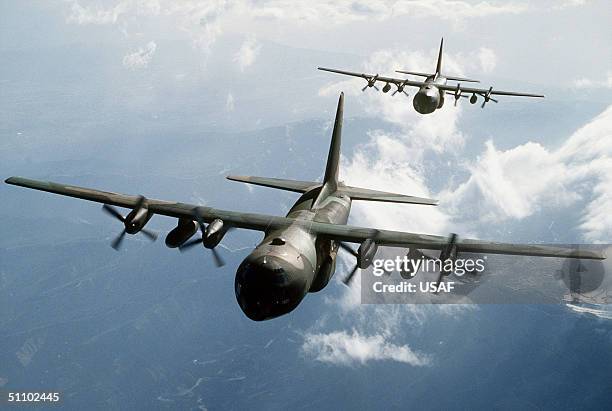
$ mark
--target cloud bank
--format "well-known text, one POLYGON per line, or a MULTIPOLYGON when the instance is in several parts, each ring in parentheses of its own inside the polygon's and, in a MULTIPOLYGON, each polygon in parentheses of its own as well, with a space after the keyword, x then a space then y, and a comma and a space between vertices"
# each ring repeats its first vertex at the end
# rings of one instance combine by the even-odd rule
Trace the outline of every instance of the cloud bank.
POLYGON ((430 359, 427 355, 416 353, 406 345, 396 345, 389 342, 381 335, 365 336, 354 330, 350 334, 345 331, 339 331, 326 334, 324 333, 307 334, 302 347, 304 353, 319 361, 336 365, 354 365, 359 364, 363 365, 371 361, 391 360, 415 366, 424 366, 430 364, 430 359))
POLYGON ((151 41, 144 46, 140 48, 136 51, 132 53, 126 55, 123 59, 123 65, 127 68, 133 70, 145 68, 148 66, 156 51, 157 47, 156 42, 151 41))

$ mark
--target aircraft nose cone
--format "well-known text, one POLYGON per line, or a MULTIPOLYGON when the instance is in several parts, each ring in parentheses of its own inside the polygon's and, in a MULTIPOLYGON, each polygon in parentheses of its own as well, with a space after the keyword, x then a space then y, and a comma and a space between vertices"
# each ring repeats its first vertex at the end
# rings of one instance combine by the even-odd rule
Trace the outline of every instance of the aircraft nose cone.
POLYGON ((300 303, 307 291, 305 281, 297 273, 293 273, 284 261, 275 257, 266 256, 254 260, 247 258, 240 266, 237 271, 235 281, 235 291, 237 300, 242 310, 249 319, 256 321, 261 321, 274 318, 285 314, 293 310, 300 303))
POLYGON ((433 112, 437 107, 438 103, 438 99, 436 90, 430 89, 420 90, 415 96, 413 100, 413 106, 418 113, 424 114, 428 114, 433 112))

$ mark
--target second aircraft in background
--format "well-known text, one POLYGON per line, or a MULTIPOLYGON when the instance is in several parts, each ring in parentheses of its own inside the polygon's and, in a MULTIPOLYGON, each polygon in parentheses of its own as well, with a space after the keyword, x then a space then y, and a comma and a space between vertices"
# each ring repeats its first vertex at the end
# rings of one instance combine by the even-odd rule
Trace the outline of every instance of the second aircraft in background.
POLYGON ((440 44, 439 53, 435 73, 427 73, 397 70, 399 73, 425 77, 425 81, 414 81, 406 79, 401 79, 369 74, 319 67, 320 70, 346 75, 363 78, 368 82, 361 91, 365 91, 369 87, 374 87, 377 91, 376 81, 385 83, 381 90, 385 93, 389 92, 394 84, 397 88, 392 94, 400 93, 409 94, 403 89, 407 86, 418 87, 419 91, 414 95, 413 104, 416 111, 422 114, 429 114, 442 107, 444 103, 446 94, 452 96, 455 101, 455 105, 460 98, 469 98, 470 104, 476 104, 480 95, 483 99, 481 107, 483 108, 488 101, 498 102, 491 96, 498 95, 533 97, 544 97, 543 95, 537 94, 495 90, 491 87, 487 89, 468 87, 461 87, 460 83, 453 85, 447 84, 448 81, 469 82, 480 82, 476 80, 446 75, 441 72, 442 64, 443 38, 440 44))

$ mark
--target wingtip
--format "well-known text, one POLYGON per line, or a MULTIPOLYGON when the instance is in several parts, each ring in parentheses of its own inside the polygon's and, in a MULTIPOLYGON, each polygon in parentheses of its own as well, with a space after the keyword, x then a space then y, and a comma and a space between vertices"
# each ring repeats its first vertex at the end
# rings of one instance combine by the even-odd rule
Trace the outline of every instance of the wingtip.
POLYGON ((17 177, 11 176, 13 177, 10 177, 4 180, 5 183, 8 184, 14 184, 17 177))

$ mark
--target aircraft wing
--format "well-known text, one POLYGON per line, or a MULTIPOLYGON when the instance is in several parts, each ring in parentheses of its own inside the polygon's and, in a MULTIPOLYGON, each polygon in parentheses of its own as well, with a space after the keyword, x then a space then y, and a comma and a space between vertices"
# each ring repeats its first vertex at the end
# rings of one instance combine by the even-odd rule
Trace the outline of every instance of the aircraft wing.
MULTIPOLYGON (((426 83, 419 81, 415 81, 381 76, 370 74, 318 67, 319 70, 356 77, 359 77, 369 81, 373 80, 398 85, 421 87, 426 83)), ((477 94, 483 96, 488 95, 494 95, 517 96, 543 98, 545 95, 538 94, 488 89, 469 87, 461 87, 462 97, 468 97, 464 94, 477 94)), ((449 92, 455 92, 457 89, 457 85, 439 84, 433 84, 436 88, 449 92)))
MULTIPOLYGON (((370 238, 380 246, 403 247, 413 247, 432 250, 442 250, 448 243, 447 237, 334 224, 254 213, 234 212, 189 204, 152 199, 145 199, 149 212, 170 217, 194 219, 195 212, 207 223, 220 218, 227 226, 260 231, 293 226, 298 226, 317 235, 337 241, 360 243, 370 238)), ((597 251, 537 245, 496 243, 478 240, 463 239, 456 242, 458 252, 466 252, 517 255, 595 259, 606 259, 603 255, 597 251)), ((134 208, 139 201, 139 196, 126 195, 69 185, 27 179, 19 177, 11 177, 4 181, 9 184, 126 208, 134 208)))
MULTIPOLYGON (((465 87, 461 86, 460 89, 462 93, 469 94, 476 94, 484 96, 488 93, 491 95, 519 96, 526 97, 532 97, 543 98, 545 95, 538 94, 497 90, 493 89, 486 89, 469 87, 465 87)), ((457 86, 445 84, 435 84, 440 89, 449 92, 454 92, 457 90, 457 86)))
POLYGON ((361 73, 327 68, 322 67, 318 67, 319 70, 340 74, 356 77, 359 77, 369 81, 373 79, 385 83, 389 83, 397 85, 420 87, 424 85, 424 82, 395 78, 380 76, 372 74, 361 73))

